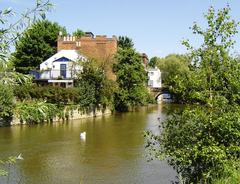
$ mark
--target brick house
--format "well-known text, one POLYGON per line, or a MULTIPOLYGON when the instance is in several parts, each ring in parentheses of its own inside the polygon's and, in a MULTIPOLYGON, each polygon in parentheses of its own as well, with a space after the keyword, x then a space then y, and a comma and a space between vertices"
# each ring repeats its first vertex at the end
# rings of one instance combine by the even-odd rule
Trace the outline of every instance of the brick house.
POLYGON ((80 37, 70 36, 65 36, 59 35, 57 45, 57 49, 58 51, 63 50, 76 50, 87 58, 96 60, 99 64, 104 66, 106 73, 107 77, 110 79, 115 80, 115 76, 112 71, 113 58, 117 51, 117 37, 112 35, 111 39, 104 35, 101 36, 99 35, 94 36, 94 34, 90 32, 86 32, 84 36, 80 37))

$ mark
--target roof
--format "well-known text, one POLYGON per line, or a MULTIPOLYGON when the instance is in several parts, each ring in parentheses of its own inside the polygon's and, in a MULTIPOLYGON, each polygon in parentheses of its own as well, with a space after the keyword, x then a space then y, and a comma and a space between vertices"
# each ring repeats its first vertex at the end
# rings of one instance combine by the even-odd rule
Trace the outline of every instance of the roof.
POLYGON ((40 64, 40 68, 51 67, 51 66, 54 61, 58 61, 62 58, 65 58, 71 61, 86 60, 86 58, 78 53, 76 50, 61 50, 55 54, 40 64))

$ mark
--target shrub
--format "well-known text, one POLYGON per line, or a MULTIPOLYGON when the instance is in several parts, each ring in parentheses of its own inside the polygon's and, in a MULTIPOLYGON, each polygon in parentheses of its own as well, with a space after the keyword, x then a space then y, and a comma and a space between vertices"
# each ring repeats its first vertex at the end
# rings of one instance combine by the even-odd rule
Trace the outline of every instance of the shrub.
POLYGON ((49 103, 60 104, 66 104, 70 103, 77 104, 79 100, 78 97, 78 93, 79 89, 77 88, 65 88, 59 87, 47 86, 41 87, 43 86, 38 86, 34 84, 35 85, 20 85, 15 87, 14 93, 17 99, 21 101, 26 100, 45 100, 49 103))
POLYGON ((0 83, 0 118, 6 119, 7 118, 11 117, 13 114, 13 110, 15 105, 14 104, 14 96, 13 91, 11 86, 0 83))
POLYGON ((56 105, 48 103, 41 101, 33 101, 29 102, 26 102, 18 103, 16 107, 15 113, 18 118, 19 118, 21 122, 25 122, 31 124, 36 123, 40 123, 46 121, 52 121, 53 119, 54 118, 58 116, 62 110, 57 107, 56 105))

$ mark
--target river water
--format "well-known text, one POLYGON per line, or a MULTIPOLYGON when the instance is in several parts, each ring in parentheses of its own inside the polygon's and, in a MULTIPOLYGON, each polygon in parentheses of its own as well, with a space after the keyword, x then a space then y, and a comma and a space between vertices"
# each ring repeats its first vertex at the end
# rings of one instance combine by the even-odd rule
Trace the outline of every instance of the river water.
POLYGON ((12 155, 17 155, 21 154, 24 160, 20 160, 13 166, 9 166, 10 178, 4 177, 0 177, 0 184, 13 183, 36 184, 146 184, 169 184, 175 179, 176 173, 164 161, 155 161, 147 162, 146 156, 147 152, 144 148, 145 142, 143 135, 143 130, 151 130, 158 134, 159 117, 163 120, 165 116, 162 105, 152 107, 142 108, 135 112, 124 113, 95 118, 76 120, 66 123, 61 123, 43 124, 28 126, 17 126, 0 128, 0 158, 5 158, 12 155), (79 134, 84 131, 86 132, 86 140, 81 140, 79 134))

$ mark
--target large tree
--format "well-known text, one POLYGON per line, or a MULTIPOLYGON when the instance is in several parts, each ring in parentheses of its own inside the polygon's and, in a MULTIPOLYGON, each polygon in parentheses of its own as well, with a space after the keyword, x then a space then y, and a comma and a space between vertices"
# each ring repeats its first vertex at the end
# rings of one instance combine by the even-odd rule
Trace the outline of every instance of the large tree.
POLYGON ((57 41, 58 35, 60 31, 64 34, 66 34, 66 32, 65 28, 61 27, 59 24, 51 22, 47 20, 38 20, 30 27, 25 31, 23 33, 21 37, 17 40, 16 45, 16 50, 14 54, 12 55, 14 56, 13 60, 16 71, 23 73, 28 73, 29 70, 33 69, 37 69, 42 62, 47 59, 55 53, 56 53, 57 49, 57 41))
POLYGON ((116 62, 114 65, 114 70, 116 74, 117 78, 117 82, 119 86, 119 90, 116 94, 115 103, 116 109, 120 111, 127 111, 132 107, 145 104, 148 96, 145 85, 147 80, 147 76, 146 73, 142 64, 142 58, 140 54, 135 51, 136 50, 132 48, 128 48, 126 49, 119 49, 116 56, 116 62))

